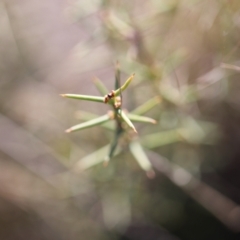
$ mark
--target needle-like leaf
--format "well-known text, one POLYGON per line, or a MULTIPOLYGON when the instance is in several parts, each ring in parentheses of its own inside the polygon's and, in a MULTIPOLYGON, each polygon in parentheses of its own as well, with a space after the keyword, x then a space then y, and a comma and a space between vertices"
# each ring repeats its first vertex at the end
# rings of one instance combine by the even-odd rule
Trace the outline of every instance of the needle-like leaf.
POLYGON ((139 164, 142 169, 147 172, 147 175, 152 178, 153 176, 154 178, 155 174, 152 168, 152 165, 143 149, 141 145, 138 141, 132 141, 129 146, 131 152, 139 164))
POLYGON ((155 97, 151 99, 144 103, 143 104, 132 111, 131 112, 131 113, 139 115, 143 115, 144 114, 150 110, 154 107, 161 102, 161 98, 157 97, 155 97))
POLYGON ((153 148, 154 148, 168 144, 174 143, 180 141, 181 139, 180 137, 177 129, 172 129, 174 130, 168 130, 155 133, 147 135, 141 138, 141 143, 144 147, 152 149, 153 148))
MULTIPOLYGON (((99 115, 84 111, 80 110, 78 110, 75 115, 76 119, 79 119, 83 121, 87 121, 100 117, 99 115)), ((115 129, 114 124, 114 122, 113 121, 109 121, 104 123, 100 126, 103 127, 106 129, 113 131, 115 129)))
POLYGON ((121 94, 121 92, 125 90, 129 85, 133 79, 135 75, 136 74, 132 74, 121 87, 114 91, 114 95, 117 96, 121 94))
POLYGON ((134 130, 134 132, 138 133, 137 132, 137 131, 135 127, 131 121, 125 113, 124 111, 121 111, 121 116, 124 121, 125 122, 126 122, 129 127, 134 130))
MULTIPOLYGON (((79 160, 75 165, 73 169, 78 172, 79 171, 85 170, 101 162, 104 162, 106 159, 106 154, 110 146, 110 144, 109 144, 105 146, 86 156, 79 160)), ((114 154, 115 155, 119 154, 121 152, 121 148, 117 147, 117 148, 114 154)))
POLYGON ((157 121, 151 118, 143 116, 136 115, 134 114, 129 113, 127 114, 128 118, 132 121, 139 122, 149 123, 156 124, 157 122, 157 121))
POLYGON ((110 118, 111 117, 107 114, 102 116, 88 121, 74 126, 66 130, 67 133, 76 131, 91 127, 97 125, 99 125, 109 120, 110 118))
POLYGON ((94 83, 100 94, 105 95, 109 92, 108 90, 101 80, 95 77, 93 80, 94 83))
POLYGON ((104 97, 98 96, 85 95, 73 94, 61 94, 62 97, 70 98, 80 100, 85 100, 90 101, 99 102, 103 103, 104 101, 104 97))

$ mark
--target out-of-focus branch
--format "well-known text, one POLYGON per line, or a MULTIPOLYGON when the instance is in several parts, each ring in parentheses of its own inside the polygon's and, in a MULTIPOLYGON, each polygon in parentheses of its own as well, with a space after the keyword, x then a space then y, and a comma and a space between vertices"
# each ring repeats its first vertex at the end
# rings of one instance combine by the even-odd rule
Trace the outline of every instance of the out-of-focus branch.
POLYGON ((190 173, 183 168, 175 164, 171 163, 167 159, 152 151, 148 151, 149 156, 152 163, 155 168, 160 172, 169 178, 172 182, 183 190, 187 194, 206 209, 225 225, 232 230, 238 232, 240 231, 240 206, 219 192, 200 180, 196 178, 190 173))
POLYGON ((3 136, 0 140, 0 150, 25 167, 40 177, 44 179, 49 176, 56 174, 65 170, 64 162, 65 163, 69 162, 68 161, 54 152, 51 148, 35 137, 31 134, 15 124, 12 120, 0 114, 0 136, 3 136), (62 163, 60 165, 59 159, 62 163))

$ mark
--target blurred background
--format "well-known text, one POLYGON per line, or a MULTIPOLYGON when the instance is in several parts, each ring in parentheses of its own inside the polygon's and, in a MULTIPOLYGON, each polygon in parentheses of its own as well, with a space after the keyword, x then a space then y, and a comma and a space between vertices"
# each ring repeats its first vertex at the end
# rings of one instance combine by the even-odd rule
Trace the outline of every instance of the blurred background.
POLYGON ((128 1, 93 0, 87 1, 67 0, 0 0, 0 15, 0 239, 5 240, 54 240, 96 239, 153 240, 206 240, 210 239, 225 240, 240 239, 240 80, 240 0, 138 0, 128 1), (102 104, 60 98, 59 93, 69 93, 99 95, 92 80, 96 75, 111 91, 114 87, 114 65, 116 61, 120 62, 122 82, 132 73, 136 74, 134 81, 123 94, 123 107, 130 111, 152 98, 157 96, 161 101, 145 115, 158 120, 157 125, 137 124, 138 140, 145 151, 139 153, 149 158, 155 172, 155 177, 151 179, 139 165, 129 148, 126 139, 122 139, 123 151, 110 161, 109 166, 105 168, 101 162, 108 152, 109 144, 113 138, 113 132, 99 126, 66 135, 65 129, 84 120, 89 113, 97 115, 105 114, 109 107, 102 104))

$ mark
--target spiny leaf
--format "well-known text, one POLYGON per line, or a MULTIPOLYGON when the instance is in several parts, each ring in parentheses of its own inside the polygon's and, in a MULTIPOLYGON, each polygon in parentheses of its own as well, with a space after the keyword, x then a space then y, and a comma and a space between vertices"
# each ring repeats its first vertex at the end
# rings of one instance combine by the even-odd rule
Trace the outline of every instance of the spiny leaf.
POLYGON ((131 121, 125 113, 124 111, 121 111, 121 116, 123 120, 124 120, 131 129, 133 129, 133 131, 137 133, 137 129, 136 131, 135 127, 131 121))
POLYGON ((134 141, 130 143, 130 150, 133 155, 139 164, 142 169, 148 173, 146 174, 150 177, 154 177, 155 175, 155 174, 152 168, 152 165, 143 149, 141 145, 138 141, 134 141))
MULTIPOLYGON (((75 115, 76 118, 81 120, 84 121, 88 121, 99 117, 99 115, 84 111, 80 110, 78 110, 75 115)), ((114 124, 114 122, 113 121, 110 121, 106 122, 102 124, 101 123, 101 127, 105 127, 103 128, 113 131, 115 129, 114 124)))
POLYGON ((62 97, 70 98, 80 100, 85 100, 90 101, 99 102, 103 103, 104 101, 104 97, 98 96, 85 95, 73 94, 61 94, 62 97))
POLYGON ((151 99, 144 103, 143 104, 132 111, 131 112, 131 113, 139 115, 143 115, 144 114, 148 111, 152 109, 154 107, 161 102, 161 98, 159 97, 155 97, 151 99))
POLYGON ((108 90, 101 80, 95 77, 93 80, 94 83, 100 94, 105 95, 109 92, 108 90))
MULTIPOLYGON (((78 172, 84 170, 85 170, 101 162, 104 162, 106 159, 106 154, 110 146, 110 144, 109 144, 105 146, 86 156, 79 160, 75 165, 73 169, 78 172)), ((117 147, 117 148, 114 155, 116 155, 120 153, 121 152, 121 148, 117 147)))
POLYGON ((147 135, 141 138, 141 144, 145 146, 144 147, 152 149, 153 148, 154 148, 168 144, 174 143, 179 141, 181 140, 178 131, 178 129, 175 129, 171 130, 161 131, 159 132, 147 135))
POLYGON ((121 94, 121 92, 125 90, 129 85, 133 79, 135 75, 136 74, 132 74, 121 87, 114 91, 114 95, 117 96, 121 94))
POLYGON ((88 121, 74 126, 66 130, 67 133, 76 131, 91 127, 97 125, 99 125, 109 120, 110 118, 111 117, 107 114, 102 116, 88 121))
POLYGON ((128 118, 132 121, 139 122, 149 123, 156 124, 157 122, 157 121, 151 118, 143 116, 136 115, 134 114, 129 113, 127 114, 128 118))

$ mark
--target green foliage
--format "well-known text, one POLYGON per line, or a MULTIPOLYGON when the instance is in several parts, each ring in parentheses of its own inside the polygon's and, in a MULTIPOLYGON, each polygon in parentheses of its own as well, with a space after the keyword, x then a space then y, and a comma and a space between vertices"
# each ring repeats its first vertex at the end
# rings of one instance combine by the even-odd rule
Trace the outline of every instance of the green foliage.
POLYGON ((238 195, 239 191, 239 124, 240 120, 239 47, 240 0, 213 0, 209 1, 191 0, 154 0, 144 1, 94 0, 86 1, 74 0, 70 1, 51 1, 47 8, 44 1, 5 1, 1 1, 0 108, 0 127, 1 183, 2 223, 8 227, 0 229, 0 238, 19 239, 35 239, 37 235, 42 239, 107 239, 133 238, 130 231, 147 233, 134 238, 149 238, 147 229, 161 231, 155 239, 164 238, 167 230, 182 239, 197 240, 207 239, 230 240, 234 233, 240 231, 238 195), (117 59, 121 64, 121 74, 127 81, 120 85, 120 69, 118 63, 115 72, 115 85, 113 78, 113 64, 117 59), (15 212, 16 207, 29 216, 24 218, 15 212), (90 80, 94 74, 104 81, 94 78, 93 82, 100 94, 99 95, 90 80), (63 91, 75 94, 63 94, 64 99, 59 98, 58 93, 63 91), (52 231, 58 233, 58 237, 51 236, 52 231), (43 221, 39 229, 36 224, 43 221), (12 230, 17 234, 11 236, 12 230))
MULTIPOLYGON (((97 125, 101 125, 108 122, 110 120, 115 120, 115 125, 114 134, 114 138, 110 147, 108 156, 102 157, 101 155, 99 159, 93 160, 95 164, 105 160, 105 165, 109 163, 107 162, 113 157, 122 133, 126 132, 130 136, 128 128, 132 129, 136 133, 137 133, 136 129, 132 122, 132 121, 146 123, 150 123, 154 124, 157 122, 151 118, 138 115, 136 113, 143 114, 148 111, 152 109, 158 102, 156 98, 150 100, 133 111, 135 114, 129 113, 121 108, 122 102, 120 95, 122 96, 122 92, 127 88, 133 79, 134 75, 130 76, 121 87, 119 86, 120 78, 120 74, 119 65, 117 65, 115 73, 115 86, 118 88, 109 93, 104 85, 99 79, 95 78, 94 82, 97 88, 101 94, 107 94, 103 97, 93 96, 88 95, 66 94, 61 94, 62 97, 71 98, 79 100, 84 100, 104 103, 108 103, 112 107, 113 111, 109 111, 108 114, 98 117, 98 116, 80 124, 74 126, 66 130, 67 133, 78 131, 83 129, 92 127, 97 125)), ((132 152, 142 169, 146 171, 149 177, 154 175, 151 164, 141 147, 140 143, 136 142, 130 145, 131 152, 132 152), (141 149, 141 154, 137 153, 141 149)), ((83 165, 81 162, 86 162, 86 157, 76 164, 79 165, 84 166, 85 169, 94 164, 83 165)), ((82 115, 93 116, 86 112, 82 115)), ((105 127, 108 126, 108 130, 112 128, 107 125, 105 124, 105 127)), ((93 155, 97 155, 94 152, 93 155)))

